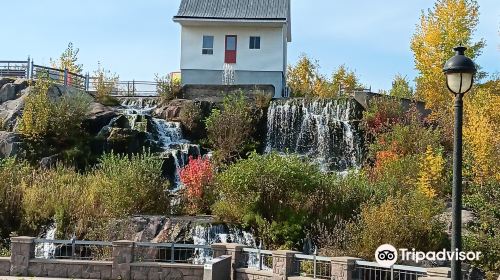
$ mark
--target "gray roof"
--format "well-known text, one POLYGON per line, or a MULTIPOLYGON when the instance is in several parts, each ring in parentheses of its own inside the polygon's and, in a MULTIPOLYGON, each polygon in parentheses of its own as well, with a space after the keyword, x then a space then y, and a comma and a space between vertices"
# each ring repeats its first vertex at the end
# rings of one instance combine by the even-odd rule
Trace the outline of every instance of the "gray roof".
POLYGON ((289 8, 290 10, 289 0, 182 0, 178 13, 174 18, 190 18, 223 19, 254 20, 289 20, 289 8))

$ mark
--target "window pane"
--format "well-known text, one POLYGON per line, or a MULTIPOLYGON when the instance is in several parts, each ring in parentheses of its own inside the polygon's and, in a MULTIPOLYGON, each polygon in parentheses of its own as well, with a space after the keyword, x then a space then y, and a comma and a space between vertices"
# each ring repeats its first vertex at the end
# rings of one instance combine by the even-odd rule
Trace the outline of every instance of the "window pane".
POLYGON ((250 39, 250 49, 260 49, 260 37, 255 36, 251 36, 250 39))
POLYGON ((228 36, 227 38, 226 36, 226 50, 233 51, 237 50, 236 49, 236 37, 232 36, 228 36))
POLYGON ((206 49, 212 49, 213 47, 214 37, 212 36, 203 36, 203 48, 206 49))

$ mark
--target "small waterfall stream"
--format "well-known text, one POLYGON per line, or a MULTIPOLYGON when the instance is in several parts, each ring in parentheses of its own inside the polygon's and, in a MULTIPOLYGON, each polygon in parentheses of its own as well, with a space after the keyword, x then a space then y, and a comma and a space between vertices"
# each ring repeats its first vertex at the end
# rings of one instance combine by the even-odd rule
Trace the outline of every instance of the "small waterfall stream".
MULTIPOLYGON (((50 259, 54 258, 56 247, 54 243, 38 243, 35 247, 35 255, 37 258, 50 259)), ((47 231, 41 237, 47 240, 55 240, 55 236, 57 229, 57 227, 55 223, 47 227, 47 231)))
MULTIPOLYGON (((171 122, 161 119, 155 118, 151 118, 154 127, 153 131, 151 131, 159 147, 163 150, 162 154, 164 158, 172 157, 175 165, 175 171, 173 175, 174 181, 174 187, 170 192, 175 192, 179 189, 181 184, 179 175, 180 169, 188 163, 189 156, 197 156, 201 155, 201 150, 199 145, 192 144, 184 138, 182 131, 181 124, 177 122, 171 122)), ((119 110, 128 117, 131 123, 131 127, 134 129, 141 130, 148 129, 143 127, 137 122, 145 117, 151 117, 152 112, 157 106, 157 100, 150 98, 135 98, 133 99, 125 99, 122 103, 122 108, 119 110)))
POLYGON ((345 99, 324 99, 320 100, 298 99, 284 99, 272 102, 268 110, 267 152, 274 151, 286 153, 294 153, 306 156, 319 164, 324 171, 342 171, 359 166, 363 155, 363 139, 362 134, 358 127, 362 112, 355 100, 345 99))

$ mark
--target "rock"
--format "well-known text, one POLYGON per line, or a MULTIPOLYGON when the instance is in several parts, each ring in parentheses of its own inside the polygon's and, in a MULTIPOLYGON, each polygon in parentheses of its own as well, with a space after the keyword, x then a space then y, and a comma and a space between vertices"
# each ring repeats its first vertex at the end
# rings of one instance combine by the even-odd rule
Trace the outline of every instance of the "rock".
POLYGON ((55 167, 57 163, 59 160, 59 156, 58 154, 42 158, 39 163, 40 168, 45 169, 49 169, 55 167))
POLYGON ((0 105, 0 129, 10 131, 14 131, 17 125, 17 119, 22 116, 22 112, 24 108, 25 99, 28 94, 24 94, 18 98, 14 100, 7 101, 0 105))
POLYGON ((13 83, 16 89, 16 93, 17 93, 25 89, 29 86, 29 80, 24 78, 17 78, 13 83))
MULTIPOLYGON (((452 212, 451 205, 448 205, 446 211, 438 216, 439 221, 440 221, 446 224, 446 229, 447 233, 451 238, 452 224, 452 212)), ((472 211, 462 209, 462 228, 466 231, 468 225, 472 223, 477 220, 477 218, 472 211)))
POLYGON ((213 109, 218 107, 218 104, 213 102, 196 100, 176 99, 171 101, 165 106, 157 108, 153 113, 155 117, 174 122, 181 122, 184 134, 187 140, 195 141, 200 140, 206 137, 206 132, 205 127, 202 121, 209 116, 213 109), (182 118, 183 113, 186 110, 190 110, 195 107, 199 116, 198 119, 191 123, 185 123, 191 121, 182 118))
POLYGON ((117 113, 112 108, 108 107, 96 102, 92 102, 90 106, 89 114, 83 122, 83 128, 90 133, 94 135, 98 133, 102 128, 106 126, 110 123, 112 119, 117 117, 117 113))
POLYGON ((0 158, 4 158, 16 156, 17 155, 21 152, 22 148, 22 143, 21 139, 19 135, 15 133, 3 131, 0 131, 0 158))
POLYGON ((15 80, 11 78, 5 77, 1 78, 3 77, 0 77, 0 88, 1 88, 6 84, 13 83, 15 80))
POLYGON ((4 103, 4 102, 12 100, 16 98, 16 88, 14 84, 6 84, 2 86, 0 90, 0 104, 4 103))

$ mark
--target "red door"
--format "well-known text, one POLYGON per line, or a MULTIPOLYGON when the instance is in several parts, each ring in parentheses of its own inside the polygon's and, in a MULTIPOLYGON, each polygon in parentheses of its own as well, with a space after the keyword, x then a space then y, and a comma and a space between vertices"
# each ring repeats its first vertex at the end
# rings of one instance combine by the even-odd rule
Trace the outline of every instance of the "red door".
POLYGON ((226 35, 225 42, 225 63, 236 63, 237 49, 237 36, 235 35, 226 35))

